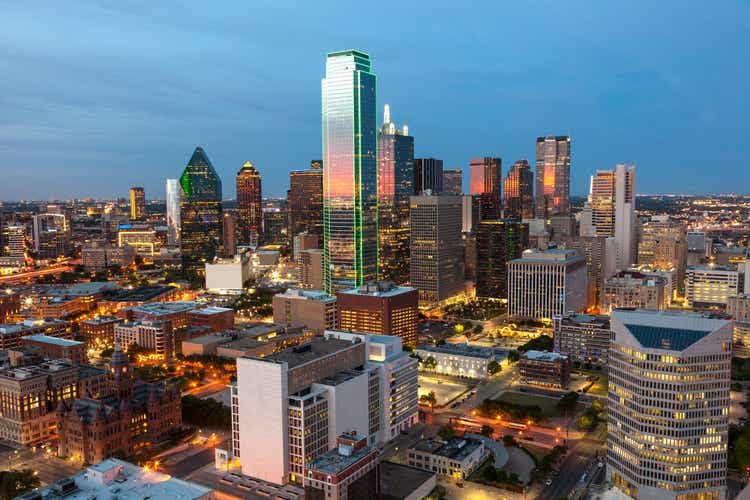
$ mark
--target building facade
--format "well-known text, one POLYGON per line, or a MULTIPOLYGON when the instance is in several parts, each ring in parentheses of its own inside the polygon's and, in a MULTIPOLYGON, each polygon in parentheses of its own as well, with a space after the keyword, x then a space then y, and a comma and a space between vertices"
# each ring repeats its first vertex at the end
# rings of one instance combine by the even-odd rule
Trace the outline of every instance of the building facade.
POLYGON ((168 233, 168 244, 171 246, 179 246, 180 242, 181 219, 180 216, 180 191, 179 184, 177 179, 167 179, 166 184, 166 221, 168 233))
POLYGON ((507 219, 516 219, 518 220, 534 218, 534 208, 533 187, 534 175, 529 165, 527 160, 521 160, 514 163, 505 178, 503 187, 504 191, 503 217, 507 219))
POLYGON ((247 160, 238 172, 236 176, 237 209, 238 211, 237 223, 238 244, 245 246, 258 246, 260 237, 263 233, 262 194, 261 177, 259 171, 247 160))
POLYGON ((418 158, 414 160, 413 177, 413 195, 420 195, 427 192, 433 194, 441 194, 443 191, 443 160, 432 158, 418 158))
POLYGON ((697 265, 687 267, 685 283, 685 294, 689 308, 722 308, 728 304, 730 297, 737 296, 743 292, 744 283, 743 276, 736 267, 730 266, 697 265))
POLYGON ((463 195, 463 173, 462 169, 443 169, 443 193, 448 194, 463 195))
POLYGON ((312 160, 309 170, 290 171, 290 186, 288 196, 289 228, 288 233, 290 237, 306 231, 323 237, 323 169, 321 160, 312 160))
POLYGON ((536 218, 547 219, 554 215, 568 215, 570 211, 570 174, 571 140, 569 136, 548 136, 546 137, 538 137, 536 141, 535 196, 535 210, 536 218))
POLYGON ((528 246, 528 224, 513 220, 481 220, 477 226, 476 241, 476 295, 480 297, 497 298, 507 298, 508 272, 508 262, 521 257, 522 253, 528 246))
POLYGON ((378 450, 368 445, 366 436, 349 433, 344 433, 337 439, 337 447, 317 457, 305 465, 304 476, 305 500, 379 500, 378 450))
POLYGON ((546 386, 562 389, 568 386, 570 379, 570 359, 567 355, 556 352, 530 350, 523 353, 520 358, 518 364, 519 375, 522 382, 528 384, 546 386))
POLYGON ((687 250, 686 229, 684 224, 667 216, 654 216, 649 220, 641 225, 638 241, 638 255, 637 261, 639 265, 646 265, 653 269, 664 270, 675 270, 679 289, 683 289, 687 262, 687 250))
POLYGON ((431 357, 435 362, 433 368, 428 368, 435 373, 477 379, 486 379, 490 377, 489 367, 491 363, 496 362, 501 364, 505 362, 507 353, 490 348, 464 345, 465 344, 447 344, 440 346, 420 346, 414 351, 422 360, 422 369, 427 370, 423 362, 431 357))
POLYGON ((289 289, 273 296, 273 311, 274 323, 291 328, 305 327, 313 330, 316 334, 321 335, 327 330, 336 328, 337 322, 337 316, 336 297, 319 290, 289 289))
POLYGON ((667 309, 669 298, 666 292, 666 280, 656 276, 648 276, 639 272, 629 271, 623 271, 605 280, 602 288, 601 309, 602 313, 607 314, 617 308, 635 308, 657 310, 667 309))
POLYGON ((557 315, 553 317, 553 330, 554 352, 567 355, 571 360, 600 365, 606 365, 609 346, 610 328, 609 316, 577 315, 572 314, 563 316, 557 315))
POLYGON ((502 172, 501 165, 502 161, 500 158, 486 157, 480 157, 470 159, 470 193, 477 204, 478 208, 478 216, 479 220, 494 220, 502 217, 502 172))
POLYGON ((131 187, 129 191, 130 205, 130 220, 143 220, 146 215, 146 204, 145 191, 143 187, 131 187))

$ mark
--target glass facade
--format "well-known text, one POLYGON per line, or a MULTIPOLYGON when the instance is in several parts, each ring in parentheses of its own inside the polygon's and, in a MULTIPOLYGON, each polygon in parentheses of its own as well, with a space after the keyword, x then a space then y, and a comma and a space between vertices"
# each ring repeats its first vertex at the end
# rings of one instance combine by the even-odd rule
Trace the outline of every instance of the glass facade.
POLYGON ((508 262, 521 257, 523 251, 528 245, 528 225, 518 221, 504 220, 480 221, 477 227, 476 246, 477 257, 476 286, 476 295, 480 297, 499 298, 507 298, 508 262))
POLYGON ((168 231, 168 241, 169 245, 179 245, 180 241, 181 218, 180 217, 180 195, 178 179, 167 179, 166 184, 166 219, 168 231))
POLYGON ((322 218, 323 208, 322 196, 323 188, 323 178, 322 161, 313 159, 309 170, 290 171, 290 186, 288 194, 289 226, 288 235, 290 239, 296 235, 305 231, 322 236, 323 216, 322 218))
POLYGON ((188 271, 202 271, 205 261, 213 259, 222 240, 222 189, 221 180, 203 149, 199 147, 194 151, 179 181, 180 189, 181 249, 184 269, 188 271))
POLYGON ((479 216, 480 220, 492 220, 499 219, 502 214, 502 191, 501 158, 481 157, 479 158, 472 158, 470 161, 470 194, 475 197, 479 206, 479 216))
POLYGON ((504 217, 517 220, 526 219, 530 219, 534 217, 533 204, 533 174, 526 159, 515 162, 505 178, 504 185, 504 217))
POLYGON ((536 217, 546 219, 555 215, 570 215, 570 136, 551 136, 537 138, 536 147, 536 204, 535 209, 536 217))
POLYGON ((359 51, 348 50, 328 54, 326 65, 326 76, 322 81, 323 181, 324 248, 324 286, 329 293, 342 288, 351 288, 377 279, 378 219, 376 112, 376 76, 372 73, 369 56, 359 51))
POLYGON ((236 175, 236 186, 238 209, 237 226, 240 245, 246 245, 257 246, 259 237, 262 233, 262 225, 263 221, 262 204, 261 177, 259 173, 250 162, 246 162, 236 175))

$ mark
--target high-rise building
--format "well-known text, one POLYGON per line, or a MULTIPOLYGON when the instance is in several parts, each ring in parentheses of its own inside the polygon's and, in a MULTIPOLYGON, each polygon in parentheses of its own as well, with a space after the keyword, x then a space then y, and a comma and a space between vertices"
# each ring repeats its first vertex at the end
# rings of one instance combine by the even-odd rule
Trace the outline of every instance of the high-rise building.
POLYGON ((401 338, 403 345, 416 348, 418 331, 418 310, 419 294, 415 288, 397 286, 390 282, 366 283, 355 289, 338 291, 336 295, 336 301, 338 320, 338 329, 345 331, 397 336, 401 338))
POLYGON ((476 237, 476 295, 480 297, 501 298, 507 298, 508 268, 508 261, 520 258, 523 251, 528 245, 528 225, 516 220, 483 220, 478 223, 476 237))
POLYGON ((33 215, 33 234, 34 250, 38 257, 43 259, 56 258, 64 255, 70 251, 70 240, 71 236, 70 229, 67 217, 62 214, 45 213, 33 215))
POLYGON ((601 308, 602 313, 607 314, 617 308, 634 308, 656 310, 667 308, 669 298, 666 292, 666 279, 655 276, 647 276, 636 271, 622 271, 605 280, 602 287, 601 308))
POLYGON ((180 218, 180 193, 178 179, 167 179, 166 184, 166 220, 168 232, 168 244, 172 246, 178 246, 180 242, 181 219, 180 218))
POLYGON ((509 267, 508 296, 508 314, 512 317, 543 319, 552 319, 554 315, 562 315, 571 312, 580 312, 586 309, 588 290, 586 260, 574 250, 560 249, 551 249, 544 251, 531 249, 523 252, 521 259, 510 260, 509 267))
POLYGON ((286 242, 288 236, 286 233, 288 229, 288 213, 285 207, 268 207, 263 209, 263 239, 266 244, 280 244, 286 242))
POLYGON ((399 129, 390 120, 390 106, 385 104, 384 122, 378 131, 378 212, 379 250, 378 254, 380 275, 380 279, 401 283, 407 282, 409 278, 409 197, 413 192, 414 172, 414 138, 408 135, 408 127, 399 129))
POLYGON ((237 246, 237 221, 233 212, 228 211, 224 211, 222 215, 222 255, 225 257, 231 257, 236 254, 237 246))
POLYGON ((735 266, 729 266, 699 265, 701 266, 689 266, 686 273, 685 286, 685 295, 689 308, 721 308, 726 306, 730 298, 743 292, 744 282, 742 274, 735 266))
POLYGON ((130 199, 130 218, 138 220, 145 218, 146 214, 146 206, 145 191, 143 187, 131 187, 129 191, 130 199))
POLYGON ((507 219, 530 219, 534 218, 534 212, 533 185, 534 175, 526 159, 515 162, 504 179, 504 211, 503 216, 507 219))
POLYGON ((336 328, 337 314, 336 297, 317 290, 288 289, 284 292, 274 295, 272 304, 273 310, 274 323, 290 328, 306 327, 312 330, 318 335, 322 335, 324 331, 336 328))
POLYGON ((297 269, 299 278, 299 288, 319 290, 323 289, 323 253, 322 249, 307 249, 300 252, 297 269))
POLYGON ((570 136, 549 136, 547 137, 538 137, 536 143, 535 196, 536 200, 535 207, 536 218, 546 219, 554 215, 569 215, 570 208, 570 136))
POLYGON ((463 194, 463 174, 462 169, 443 169, 443 193, 461 195, 463 194))
POLYGON ((202 272, 205 261, 213 259, 222 241, 222 185, 219 177, 202 147, 197 147, 187 164, 180 179, 180 218, 181 222, 180 241, 184 269, 191 272, 202 272))
POLYGON ((377 190, 376 81, 368 54, 355 50, 328 53, 326 64, 326 76, 322 81, 323 163, 324 275, 325 290, 330 293, 342 288, 350 288, 378 278, 377 190))
POLYGON ((558 239, 558 243, 569 249, 575 250, 585 258, 588 272, 589 288, 589 305, 596 305, 600 303, 603 282, 616 273, 616 250, 614 238, 601 236, 585 236, 584 235, 558 239))
POLYGON ((309 170, 290 171, 290 186, 288 194, 289 228, 288 233, 290 238, 304 231, 322 236, 323 232, 323 169, 321 160, 312 160, 309 170))
POLYGON ((684 224, 665 215, 666 216, 654 216, 648 221, 641 225, 638 241, 638 265, 647 265, 653 269, 672 270, 676 271, 678 287, 683 288, 687 261, 687 250, 686 229, 684 224))
POLYGON ((261 175, 248 160, 238 172, 236 178, 237 205, 238 209, 237 222, 238 244, 246 246, 257 246, 262 232, 262 225, 263 221, 262 206, 261 175))
POLYGON ((619 270, 628 269, 635 261, 637 248, 636 241, 635 196, 635 166, 620 164, 613 170, 598 170, 592 178, 589 199, 591 206, 593 228, 596 236, 610 236, 615 237, 617 254, 616 265, 619 270))
POLYGON ((606 479, 628 496, 640 499, 725 499, 727 484, 727 456, 730 400, 730 376, 732 329, 731 321, 713 319, 696 313, 617 310, 611 314, 611 335, 608 364, 609 382, 607 456, 606 479))
POLYGON ((433 194, 441 194, 443 191, 443 160, 432 158, 418 158, 414 160, 413 177, 413 195, 419 195, 425 192, 429 192, 433 194))
POLYGON ((502 183, 501 158, 480 157, 470 159, 470 193, 477 201, 479 209, 479 220, 494 220, 502 217, 502 183))
POLYGON ((600 365, 605 365, 607 361, 610 333, 610 321, 608 316, 577 314, 564 315, 566 316, 557 315, 553 317, 553 331, 554 351, 568 355, 572 360, 600 365))
POLYGON ((423 195, 410 197, 410 285, 419 291, 420 307, 436 304, 461 292, 464 281, 464 271, 461 248, 462 197, 453 195, 423 195))

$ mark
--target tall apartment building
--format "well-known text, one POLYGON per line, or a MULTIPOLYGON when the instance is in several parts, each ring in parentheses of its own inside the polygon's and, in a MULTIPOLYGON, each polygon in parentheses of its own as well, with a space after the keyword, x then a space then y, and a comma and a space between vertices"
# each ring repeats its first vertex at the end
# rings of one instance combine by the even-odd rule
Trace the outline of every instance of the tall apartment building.
POLYGON ((570 144, 571 140, 569 136, 549 136, 537 138, 536 143, 535 196, 535 210, 536 218, 547 219, 554 215, 568 215, 570 211, 570 144))
POLYGON ((505 178, 503 187, 504 193, 503 217, 511 219, 530 219, 534 218, 534 206, 533 189, 534 175, 529 165, 527 160, 521 160, 514 163, 505 178))
POLYGON ((308 249, 300 252, 300 258, 298 263, 299 287, 307 289, 322 290, 324 285, 323 276, 323 249, 308 249))
POLYGON ((131 187, 129 191, 130 205, 130 220, 143 220, 146 216, 146 204, 145 191, 143 187, 131 187))
POLYGON ((571 314, 563 316, 557 315, 553 317, 553 329, 554 351, 565 354, 575 361, 601 365, 606 364, 609 346, 610 328, 610 322, 608 316, 599 316, 579 314, 571 314))
POLYGON ((443 193, 443 160, 432 158, 414 158, 413 179, 413 194, 418 196, 426 192, 437 195, 443 193))
POLYGON ((522 317, 540 319, 550 319, 555 315, 562 315, 571 312, 581 312, 587 308, 588 282, 586 260, 574 250, 552 249, 545 251, 531 249, 523 252, 521 258, 509 261, 508 306, 508 314, 512 317, 522 317))
POLYGON ((666 216, 653 216, 650 221, 645 222, 641 225, 638 241, 638 265, 647 265, 653 269, 668 270, 676 270, 678 287, 683 289, 687 262, 687 248, 686 229, 684 224, 665 215, 666 216))
POLYGON ((443 193, 448 194, 463 195, 463 173, 462 169, 443 169, 443 193))
POLYGON ((666 291, 666 282, 663 278, 656 276, 648 276, 636 271, 623 271, 605 280, 602 288, 601 307, 602 313, 607 314, 617 308, 634 308, 656 310, 666 309, 669 304, 669 297, 666 291))
POLYGON ((324 331, 336 328, 337 316, 336 297, 319 290, 289 289, 273 296, 273 311, 274 323, 291 328, 306 327, 321 335, 324 331))
POLYGON ((502 169, 501 165, 502 161, 500 158, 484 157, 470 159, 470 193, 473 197, 478 208, 479 220, 494 220, 502 217, 502 169))
POLYGON ((463 289, 464 271, 461 249, 462 197, 451 195, 424 195, 410 197, 410 247, 411 251, 410 272, 410 285, 419 291, 420 306, 434 305, 457 294, 463 289))
POLYGON ((114 326, 114 344, 126 349, 133 344, 153 351, 164 360, 174 357, 176 345, 171 321, 159 321, 139 319, 135 321, 121 323, 114 326))
POLYGON ((290 237, 305 231, 322 236, 323 232, 323 169, 321 160, 312 160, 308 170, 290 171, 290 186, 287 198, 287 204, 289 216, 289 226, 288 233, 290 237))
POLYGON ((743 293, 744 282, 743 276, 738 269, 732 266, 695 265, 687 267, 685 283, 685 294, 689 307, 698 308, 726 307, 730 297, 743 293))
POLYGON ((476 295, 480 297, 499 298, 507 299, 508 269, 508 262, 521 257, 522 251, 528 247, 528 225, 517 220, 481 220, 477 226, 476 239, 476 295))
POLYGON ((624 493, 637 499, 726 499, 731 347, 732 327, 730 321, 715 319, 695 313, 619 310, 611 314, 612 333, 609 356, 609 400, 607 406, 608 429, 607 448, 607 480, 624 493))
POLYGON ((404 345, 416 348, 418 331, 418 316, 419 294, 415 288, 397 286, 391 282, 378 282, 366 284, 354 289, 338 291, 336 297, 336 302, 338 321, 338 329, 346 331, 395 336, 400 337, 404 345))

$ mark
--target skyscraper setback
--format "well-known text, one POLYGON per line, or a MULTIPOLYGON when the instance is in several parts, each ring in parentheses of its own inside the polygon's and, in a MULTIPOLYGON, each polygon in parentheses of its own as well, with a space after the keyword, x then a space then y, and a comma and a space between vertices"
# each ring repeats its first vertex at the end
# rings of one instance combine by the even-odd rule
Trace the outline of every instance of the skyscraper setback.
POLYGON ((536 144, 536 204, 535 208, 536 218, 547 219, 555 215, 570 215, 570 136, 549 136, 547 137, 538 137, 536 144))
POLYGON ((378 131, 378 184, 379 250, 378 254, 380 274, 380 279, 401 283, 407 282, 409 278, 409 197, 413 191, 414 151, 414 138, 408 135, 408 127, 399 129, 390 120, 390 107, 386 104, 384 110, 384 122, 378 131))
POLYGON ((213 259, 222 240, 222 182, 202 147, 197 147, 186 166, 180 179, 181 248, 184 269, 193 273, 202 270, 204 261, 213 259))
POLYGON ((323 232, 323 169, 321 160, 312 160, 309 169, 290 172, 290 185, 288 193, 289 228, 288 233, 289 238, 306 231, 322 236, 323 232))
POLYGON ((257 246, 259 241, 259 237, 262 233, 262 224, 263 220, 262 203, 261 175, 248 160, 238 172, 236 178, 236 187, 238 207, 237 225, 238 233, 238 243, 241 245, 248 245, 257 246))
POLYGON ((326 76, 322 81, 323 186, 324 252, 324 279, 326 291, 330 293, 342 288, 352 288, 377 279, 378 272, 377 193, 377 159, 375 75, 371 70, 369 55, 355 50, 328 53, 326 64, 326 76))
POLYGON ((502 195, 501 158, 480 157, 470 159, 470 192, 479 205, 479 220, 492 220, 501 218, 502 214, 502 195))
POLYGON ((533 181, 534 177, 527 160, 521 160, 514 163, 513 167, 509 171, 505 178, 504 185, 504 217, 517 220, 534 218, 533 201, 533 181))

